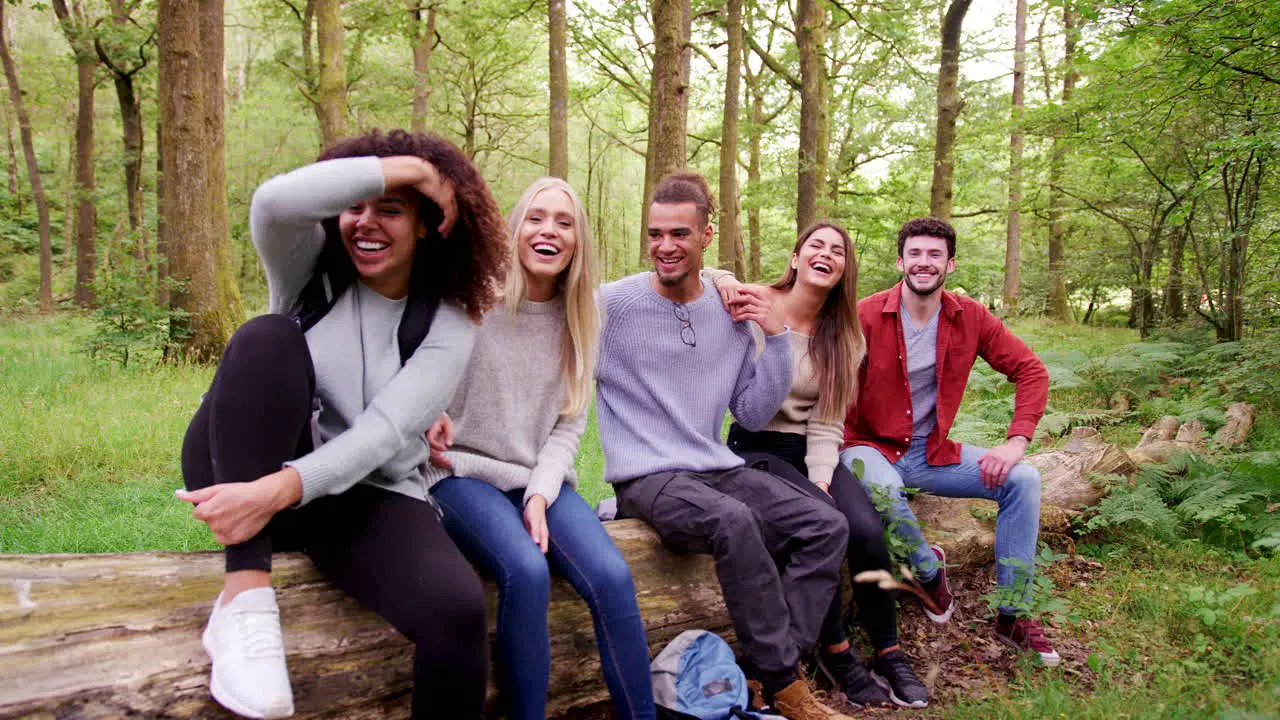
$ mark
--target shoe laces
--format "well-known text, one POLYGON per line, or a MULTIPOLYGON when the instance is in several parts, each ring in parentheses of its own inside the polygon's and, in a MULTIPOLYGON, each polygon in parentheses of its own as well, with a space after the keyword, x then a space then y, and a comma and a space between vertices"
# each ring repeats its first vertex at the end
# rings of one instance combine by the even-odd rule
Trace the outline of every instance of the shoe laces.
POLYGON ((283 641, 278 612, 272 609, 234 609, 232 614, 243 651, 246 658, 270 658, 283 656, 283 641))
POLYGON ((1050 652, 1050 647, 1041 625, 1035 620, 1020 617, 1014 624, 1012 635, 1016 642, 1019 638, 1023 644, 1039 652, 1050 652))

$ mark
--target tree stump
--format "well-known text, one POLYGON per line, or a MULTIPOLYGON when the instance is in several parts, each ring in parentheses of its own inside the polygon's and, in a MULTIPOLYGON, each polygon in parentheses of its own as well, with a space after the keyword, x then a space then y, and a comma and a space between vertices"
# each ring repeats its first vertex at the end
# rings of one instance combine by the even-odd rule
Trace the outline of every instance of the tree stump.
POLYGON ((1231 405, 1226 412, 1227 421, 1217 432, 1214 437, 1214 441, 1219 445, 1225 448, 1233 448, 1242 444, 1251 430, 1256 418, 1256 411, 1253 405, 1241 402, 1231 405))
MULTIPOLYGON (((98 718, 132 716, 175 718, 231 718, 207 696, 208 663, 199 637, 222 580, 222 553, 136 553, 112 555, 0 555, 0 718, 98 718)), ((412 647, 387 624, 323 581, 303 555, 288 553, 275 556, 273 567, 298 718, 408 717, 412 647)), ((631 567, 652 653, 684 629, 703 628, 734 638, 709 556, 678 555, 664 549, 651 529, 639 521, 615 521, 605 525, 631 567)), ((553 581, 550 615, 553 666, 547 712, 554 714, 609 698, 600 672, 592 622, 585 604, 565 582, 553 581)), ((491 620, 497 593, 490 584, 491 620)), ((491 715, 497 713, 490 684, 491 715)))

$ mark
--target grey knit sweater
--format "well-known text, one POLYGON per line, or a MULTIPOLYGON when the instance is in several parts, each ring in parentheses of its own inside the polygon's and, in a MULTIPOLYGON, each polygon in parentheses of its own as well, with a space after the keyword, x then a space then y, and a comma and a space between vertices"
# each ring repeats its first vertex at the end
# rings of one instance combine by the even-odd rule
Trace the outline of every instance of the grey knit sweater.
POLYGON ((694 336, 692 346, 682 340, 676 304, 658 294, 651 285, 651 273, 645 272, 600 286, 600 297, 605 316, 597 374, 597 417, 606 462, 605 479, 612 484, 667 470, 713 471, 738 467, 744 462, 720 441, 725 412, 730 409, 739 423, 749 430, 761 430, 779 410, 791 386, 791 346, 788 332, 765 338, 763 351, 757 359, 749 322, 735 323, 721 305, 720 298, 709 283, 704 283, 702 296, 685 306, 694 336))
MULTIPOLYGON (((311 452, 287 463, 299 472, 303 486, 302 505, 322 495, 338 494, 361 482, 420 499, 425 498, 421 468, 429 453, 424 434, 454 394, 472 350, 476 326, 456 303, 442 302, 427 336, 404 365, 400 367, 396 331, 405 302, 385 298, 358 282, 344 292, 326 316, 305 334, 315 368, 320 411, 317 419, 320 444, 311 452)), ((266 270, 270 313, 285 313, 291 308, 312 273, 325 237, 319 221, 336 215, 355 202, 384 192, 380 160, 367 157, 319 162, 270 179, 256 190, 250 210, 251 235, 266 270)))
POLYGON ((563 296, 546 302, 521 302, 513 316, 502 305, 488 312, 477 337, 475 350, 462 382, 447 411, 454 423, 454 445, 446 455, 453 464, 453 471, 428 466, 425 474, 428 487, 450 475, 477 478, 505 491, 525 488, 524 503, 537 493, 545 497, 550 506, 556 499, 564 482, 576 487, 577 480, 573 464, 586 423, 586 412, 564 417, 560 414, 565 390, 561 372, 562 339, 567 331, 563 296))

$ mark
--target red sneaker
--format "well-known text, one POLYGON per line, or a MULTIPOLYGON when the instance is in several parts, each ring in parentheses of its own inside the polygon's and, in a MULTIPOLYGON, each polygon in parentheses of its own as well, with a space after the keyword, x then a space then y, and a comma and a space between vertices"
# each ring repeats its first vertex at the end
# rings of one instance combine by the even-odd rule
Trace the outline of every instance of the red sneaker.
POLYGON ((998 618, 995 629, 997 637, 1001 642, 1020 651, 1037 653, 1042 663, 1047 666, 1057 666, 1060 662, 1060 656, 1049 643, 1039 622, 1033 619, 1020 617, 1012 622, 1003 622, 998 618))
POLYGON ((955 608, 954 598, 951 592, 946 573, 946 555, 943 549, 935 545, 930 547, 939 562, 939 566, 935 588, 923 588, 940 612, 935 613, 925 604, 925 612, 929 619, 938 624, 945 624, 952 618, 955 608))

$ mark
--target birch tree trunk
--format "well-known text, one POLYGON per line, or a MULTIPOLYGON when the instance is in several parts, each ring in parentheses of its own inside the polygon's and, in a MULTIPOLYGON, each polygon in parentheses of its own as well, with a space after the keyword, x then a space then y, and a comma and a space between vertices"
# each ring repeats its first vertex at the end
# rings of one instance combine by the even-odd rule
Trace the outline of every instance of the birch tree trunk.
POLYGON ((40 174, 38 162, 35 152, 30 120, 23 103, 23 97, 15 64, 13 60, 4 18, 4 2, 0 2, 0 62, 2 62, 11 102, 18 120, 20 139, 32 189, 33 199, 37 209, 40 252, 39 266, 40 274, 38 297, 38 307, 41 312, 51 312, 53 308, 52 293, 52 250, 51 227, 48 204, 40 174))
POLYGON ((941 35, 941 56, 937 87, 935 148, 930 200, 930 213, 935 217, 949 221, 952 213, 952 186, 956 123, 964 104, 958 92, 959 59, 963 19, 969 8, 972 0, 951 0, 944 18, 941 35))

